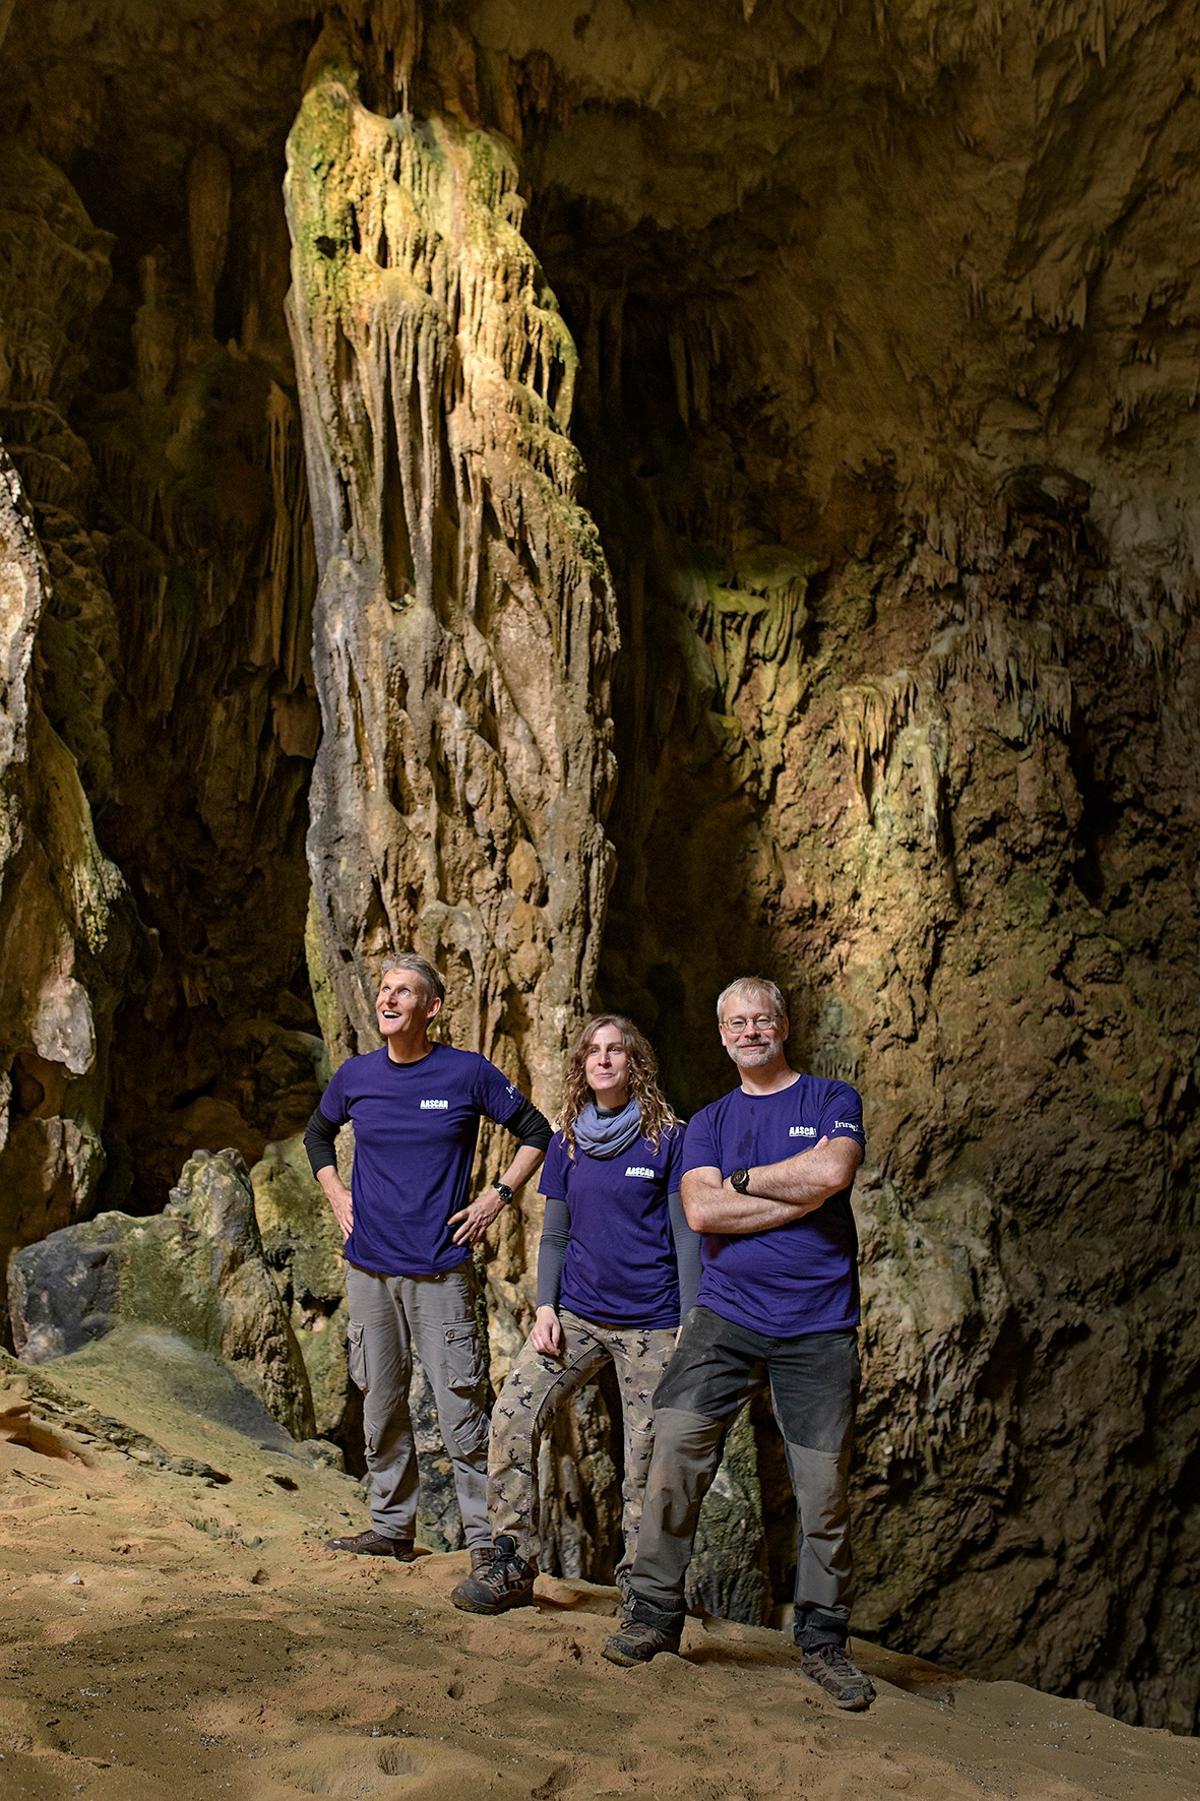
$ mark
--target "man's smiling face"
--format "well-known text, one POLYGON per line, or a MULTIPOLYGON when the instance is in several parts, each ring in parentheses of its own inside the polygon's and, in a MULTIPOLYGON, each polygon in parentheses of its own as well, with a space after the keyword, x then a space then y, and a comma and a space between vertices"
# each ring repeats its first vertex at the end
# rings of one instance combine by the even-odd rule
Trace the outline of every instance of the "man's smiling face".
POLYGON ((375 1005, 377 1021, 383 1039, 404 1038, 428 1025, 441 1009, 441 1001, 428 992, 420 976, 412 970, 394 969, 383 974, 375 1005))

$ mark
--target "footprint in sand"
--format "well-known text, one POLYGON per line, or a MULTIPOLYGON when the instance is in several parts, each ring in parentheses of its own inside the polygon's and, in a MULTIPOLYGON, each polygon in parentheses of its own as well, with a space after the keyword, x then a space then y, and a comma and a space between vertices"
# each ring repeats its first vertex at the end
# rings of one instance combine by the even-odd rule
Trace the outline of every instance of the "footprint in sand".
POLYGON ((288 1791, 324 1801, 460 1801, 463 1793, 516 1794, 507 1787, 496 1788, 496 1765, 450 1743, 413 1738, 372 1737, 369 1733, 318 1734, 268 1762, 272 1774, 288 1791))

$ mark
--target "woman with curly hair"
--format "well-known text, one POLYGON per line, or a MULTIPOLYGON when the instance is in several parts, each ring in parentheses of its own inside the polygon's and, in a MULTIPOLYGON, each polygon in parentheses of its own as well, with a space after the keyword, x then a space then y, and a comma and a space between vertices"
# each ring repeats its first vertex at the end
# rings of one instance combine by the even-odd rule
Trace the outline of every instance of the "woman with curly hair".
POLYGON ((694 1301, 699 1279, 699 1240, 685 1222, 678 1193, 683 1131, 658 1085, 654 1054, 642 1033, 622 1015, 604 1014, 588 1020, 574 1046, 564 1084, 561 1123, 545 1159, 541 1186, 546 1205, 538 1262, 537 1313, 529 1338, 514 1362, 493 1412, 487 1490, 494 1549, 493 1561, 456 1586, 451 1600, 465 1611, 493 1614, 531 1603, 540 1547, 536 1524, 538 1447, 546 1424, 565 1399, 611 1361, 620 1387, 624 1433, 623 1554, 616 1574, 619 1588, 633 1559, 652 1444, 652 1397, 674 1348, 679 1322, 694 1301))

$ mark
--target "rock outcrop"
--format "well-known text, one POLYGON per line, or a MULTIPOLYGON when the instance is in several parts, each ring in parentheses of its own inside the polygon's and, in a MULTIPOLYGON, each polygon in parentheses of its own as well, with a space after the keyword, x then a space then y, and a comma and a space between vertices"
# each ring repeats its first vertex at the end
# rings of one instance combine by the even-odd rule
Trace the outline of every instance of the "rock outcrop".
POLYGON ((199 1153, 189 1161, 165 1211, 155 1218, 142 1220, 111 1212, 53 1234, 12 1257, 10 1305, 16 1351, 28 1363, 39 1364, 67 1355, 123 1326, 150 1326, 172 1333, 225 1360, 295 1438, 314 1435, 312 1397, 304 1365, 285 1307, 264 1257, 250 1182, 237 1152, 199 1153))

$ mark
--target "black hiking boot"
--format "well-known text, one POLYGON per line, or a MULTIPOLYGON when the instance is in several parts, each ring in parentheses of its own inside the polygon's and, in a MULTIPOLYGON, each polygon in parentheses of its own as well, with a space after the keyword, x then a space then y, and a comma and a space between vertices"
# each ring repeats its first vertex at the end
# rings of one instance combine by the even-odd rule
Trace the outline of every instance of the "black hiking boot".
POLYGON ((453 1589, 450 1599, 457 1608, 471 1613, 495 1615, 517 1607, 533 1605, 536 1568, 518 1555, 515 1542, 510 1536, 500 1535, 489 1552, 482 1547, 472 1552, 472 1572, 453 1589))
POLYGON ((602 1654, 609 1661, 621 1667, 634 1667, 648 1662, 663 1652, 678 1654, 682 1632, 682 1616, 676 1617, 640 1599, 630 1590, 622 1610, 622 1623, 618 1630, 609 1637, 602 1648, 602 1654))
POLYGON ((325 1541, 325 1548, 337 1552, 347 1552, 357 1555, 387 1557, 404 1562, 415 1561, 414 1540, 388 1537, 371 1527, 356 1535, 339 1537, 325 1541))
POLYGON ((824 1643, 810 1649, 800 1649, 801 1669, 804 1675, 819 1685, 836 1705, 846 1710, 857 1711, 867 1709, 876 1697, 876 1691, 870 1679, 848 1656, 843 1646, 833 1643, 824 1643))

